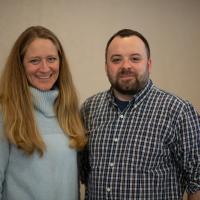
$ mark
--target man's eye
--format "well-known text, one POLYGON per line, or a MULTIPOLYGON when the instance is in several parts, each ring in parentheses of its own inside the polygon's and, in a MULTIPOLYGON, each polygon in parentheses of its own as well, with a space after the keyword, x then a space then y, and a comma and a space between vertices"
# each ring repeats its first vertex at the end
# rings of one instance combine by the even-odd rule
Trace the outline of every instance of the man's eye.
POLYGON ((36 65, 40 63, 41 59, 34 59, 30 60, 30 64, 31 63, 34 65, 36 65))
POLYGON ((133 62, 139 62, 141 59, 142 58, 136 57, 132 57, 131 60, 133 62))
POLYGON ((49 63, 53 63, 58 59, 55 57, 48 57, 47 60, 49 63))
POLYGON ((118 63, 122 60, 119 58, 114 58, 110 61, 113 63, 118 63))

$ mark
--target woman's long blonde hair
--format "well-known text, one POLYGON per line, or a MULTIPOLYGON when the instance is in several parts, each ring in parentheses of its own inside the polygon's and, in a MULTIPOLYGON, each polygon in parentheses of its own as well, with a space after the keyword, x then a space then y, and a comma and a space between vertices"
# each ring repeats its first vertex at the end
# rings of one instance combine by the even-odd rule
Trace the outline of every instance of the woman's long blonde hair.
POLYGON ((70 146, 77 149, 82 149, 85 145, 87 140, 85 135, 85 131, 81 120, 78 103, 78 100, 75 87, 73 83, 72 77, 64 51, 60 42, 53 32, 41 26, 32 26, 25 30, 16 41, 7 60, 4 70, 2 73, 0 81, 0 100, 1 110, 3 118, 5 130, 5 134, 10 143, 14 144, 19 148, 25 151, 26 153, 31 154, 36 151, 42 156, 46 147, 40 133, 38 132, 37 125, 34 118, 32 99, 23 63, 24 56, 27 49, 31 42, 37 38, 42 38, 51 40, 57 48, 60 60, 59 76, 56 83, 59 89, 59 93, 54 106, 58 121, 65 134, 69 136, 70 140, 70 146))

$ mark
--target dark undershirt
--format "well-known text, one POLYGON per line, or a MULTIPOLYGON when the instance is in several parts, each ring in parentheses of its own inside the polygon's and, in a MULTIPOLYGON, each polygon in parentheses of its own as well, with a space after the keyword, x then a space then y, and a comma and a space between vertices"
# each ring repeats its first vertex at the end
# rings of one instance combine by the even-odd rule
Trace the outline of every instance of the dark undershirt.
POLYGON ((122 101, 115 97, 115 102, 120 110, 122 113, 123 111, 128 105, 130 101, 122 101))

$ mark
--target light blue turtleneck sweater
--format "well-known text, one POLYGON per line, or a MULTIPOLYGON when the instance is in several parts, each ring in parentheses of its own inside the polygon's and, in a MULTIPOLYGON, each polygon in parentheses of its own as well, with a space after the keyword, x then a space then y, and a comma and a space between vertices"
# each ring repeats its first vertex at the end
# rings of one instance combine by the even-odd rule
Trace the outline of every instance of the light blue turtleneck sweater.
POLYGON ((53 108, 53 104, 58 94, 58 90, 45 91, 41 91, 31 87, 31 92, 33 96, 33 101, 34 105, 36 122, 47 148, 42 158, 35 152, 33 155, 29 156, 22 151, 16 148, 16 146, 9 144, 3 135, 4 127, 3 129, 2 115, 0 118, 0 200, 78 200, 78 185, 76 151, 70 148, 68 144, 68 139, 61 129, 57 121, 53 108))

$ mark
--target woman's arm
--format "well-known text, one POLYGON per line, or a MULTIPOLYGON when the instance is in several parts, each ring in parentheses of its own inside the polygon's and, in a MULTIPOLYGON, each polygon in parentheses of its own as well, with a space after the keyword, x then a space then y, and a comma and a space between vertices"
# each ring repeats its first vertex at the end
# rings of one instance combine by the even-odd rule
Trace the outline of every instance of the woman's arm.
POLYGON ((0 121, 0 200, 2 199, 3 188, 3 184, 5 177, 5 173, 8 165, 9 155, 9 144, 3 133, 3 131, 2 124, 3 124, 1 120, 0 121))

